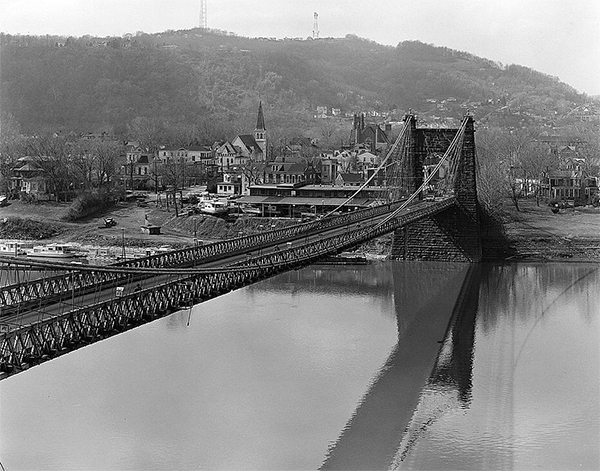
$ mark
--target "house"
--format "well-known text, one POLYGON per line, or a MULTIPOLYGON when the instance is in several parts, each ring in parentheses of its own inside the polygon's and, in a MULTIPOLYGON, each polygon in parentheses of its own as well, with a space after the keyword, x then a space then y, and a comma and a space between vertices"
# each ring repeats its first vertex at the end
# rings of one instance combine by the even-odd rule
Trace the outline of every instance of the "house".
POLYGON ((95 133, 90 132, 81 135, 81 139, 84 140, 106 140, 111 139, 111 137, 109 133, 105 131, 101 131, 103 132, 95 133))
POLYGON ((238 157, 238 149, 230 141, 226 141, 219 144, 218 143, 215 152, 215 162, 221 172, 224 172, 232 168, 236 165, 236 157, 238 157))
POLYGON ((162 159, 155 159, 152 153, 135 144, 128 144, 125 149, 126 155, 125 164, 120 167, 121 180, 124 184, 125 188, 134 189, 147 189, 156 185, 156 167, 157 161, 162 163, 162 159))
POLYGON ((375 167, 379 163, 381 159, 379 156, 367 151, 362 151, 364 152, 359 152, 356 156, 356 163, 357 171, 362 172, 367 168, 375 167))
POLYGON ((238 155, 238 160, 246 162, 249 160, 258 161, 264 161, 264 152, 255 139, 254 135, 248 134, 243 134, 235 137, 230 143, 236 148, 238 155))
POLYGON ((188 150, 184 147, 175 147, 177 148, 169 147, 161 147, 158 151, 158 158, 161 164, 167 164, 177 162, 188 162, 189 158, 188 154, 188 150))
POLYGON ((232 196, 241 194, 241 183, 237 182, 233 180, 231 175, 225 174, 222 182, 217 182, 216 187, 216 191, 217 195, 222 196, 232 196))
POLYGON ((285 146, 283 151, 288 155, 299 158, 309 158, 318 154, 319 149, 314 140, 308 137, 297 137, 290 139, 289 143, 285 146))
POLYGON ((288 159, 284 156, 280 156, 275 159, 265 164, 263 171, 263 182, 266 184, 281 184, 288 183, 292 184, 301 183, 316 183, 320 182, 320 173, 311 162, 300 162, 288 159))
POLYGON ((337 176, 338 172, 338 167, 339 163, 338 159, 327 158, 321 160, 321 182, 326 184, 330 184, 334 182, 337 176))
POLYGON ((589 104, 582 105, 569 112, 568 116, 584 122, 600 121, 600 106, 593 103, 587 103, 589 104))
POLYGON ((191 163, 201 162, 207 164, 207 165, 214 164, 213 150, 208 146, 189 146, 186 147, 188 162, 191 163))
POLYGON ((586 142, 578 138, 573 138, 556 135, 550 135, 546 136, 540 136, 533 144, 544 149, 551 155, 555 156, 560 160, 571 158, 582 153, 588 145, 586 142))
POLYGON ((327 117, 328 108, 325 106, 317 106, 316 109, 316 113, 315 117, 318 118, 323 119, 327 117))
POLYGON ((352 173, 339 173, 336 178, 334 184, 336 186, 356 186, 362 184, 363 180, 361 175, 352 173))
POLYGON ((25 193, 31 197, 38 200, 49 199, 50 195, 46 172, 39 164, 39 159, 43 159, 43 157, 33 157, 28 156, 18 159, 13 169, 10 186, 10 192, 13 194, 25 193))
POLYGON ((584 204, 590 204, 598 194, 598 186, 596 178, 586 175, 581 169, 572 169, 570 170, 555 170, 547 172, 542 179, 542 196, 552 199, 577 201, 584 204))

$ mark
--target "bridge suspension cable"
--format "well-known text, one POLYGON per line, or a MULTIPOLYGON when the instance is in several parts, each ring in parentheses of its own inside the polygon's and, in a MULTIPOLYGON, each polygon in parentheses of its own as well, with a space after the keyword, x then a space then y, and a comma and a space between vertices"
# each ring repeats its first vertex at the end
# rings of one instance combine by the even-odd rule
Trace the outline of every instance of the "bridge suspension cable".
POLYGON ((386 164, 390 158, 400 146, 400 150, 404 153, 406 151, 406 147, 409 137, 410 120, 407 117, 404 122, 399 134, 391 148, 387 152, 386 156, 379 165, 373 174, 348 198, 324 216, 327 217, 331 215, 347 204, 363 190, 364 190, 380 171, 385 167, 386 169, 391 166, 397 163, 386 164))
POLYGON ((444 163, 449 159, 449 172, 446 174, 448 187, 452 187, 458 166, 458 156, 462 150, 464 135, 469 116, 465 116, 461 125, 443 156, 435 167, 424 180, 420 187, 403 202, 398 208, 385 218, 375 227, 379 227, 394 218, 412 202, 429 184, 429 183, 438 172, 444 163))

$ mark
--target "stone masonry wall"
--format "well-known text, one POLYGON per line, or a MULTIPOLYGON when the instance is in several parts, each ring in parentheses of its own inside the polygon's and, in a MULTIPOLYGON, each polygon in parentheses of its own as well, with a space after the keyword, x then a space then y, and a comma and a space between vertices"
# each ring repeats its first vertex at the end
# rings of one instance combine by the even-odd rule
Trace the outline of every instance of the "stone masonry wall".
MULTIPOLYGON (((394 234, 391 257, 400 260, 425 260, 479 262, 482 258, 479 212, 476 188, 475 144, 473 122, 472 118, 467 118, 462 148, 455 181, 454 192, 460 207, 454 207, 404 228, 397 230, 394 234)), ((412 139, 411 153, 416 154, 409 159, 417 167, 412 174, 420 177, 417 187, 422 183, 423 163, 427 155, 434 153, 444 154, 457 133, 457 129, 432 129, 411 127, 412 139)))
POLYGON ((479 262, 481 256, 480 249, 479 232, 474 220, 458 206, 453 206, 447 210, 398 230, 394 233, 394 237, 392 245, 391 258, 398 260, 415 261, 444 261, 467 262, 479 262))

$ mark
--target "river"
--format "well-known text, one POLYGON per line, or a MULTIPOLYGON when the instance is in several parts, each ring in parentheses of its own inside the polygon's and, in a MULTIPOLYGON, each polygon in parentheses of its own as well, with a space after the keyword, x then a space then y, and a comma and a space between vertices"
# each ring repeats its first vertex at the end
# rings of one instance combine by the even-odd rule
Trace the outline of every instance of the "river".
POLYGON ((81 349, 0 381, 0 460, 5 470, 310 470, 321 469, 600 470, 600 267, 596 264, 542 264, 476 265, 387 262, 355 267, 317 266, 282 274, 81 349))

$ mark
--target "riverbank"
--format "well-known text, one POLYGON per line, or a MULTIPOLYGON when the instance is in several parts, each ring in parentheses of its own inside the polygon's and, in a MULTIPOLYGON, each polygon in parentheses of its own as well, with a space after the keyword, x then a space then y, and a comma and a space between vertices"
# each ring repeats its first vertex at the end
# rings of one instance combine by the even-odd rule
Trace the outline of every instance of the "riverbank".
MULTIPOLYGON (((54 242, 68 242, 87 247, 109 247, 146 248, 153 249, 158 247, 175 249, 193 246, 196 238, 202 244, 288 226, 300 222, 296 220, 247 217, 229 220, 206 215, 180 215, 176 217, 173 209, 167 210, 151 200, 144 206, 139 206, 134 202, 122 202, 109 210, 77 222, 66 222, 61 218, 68 208, 66 204, 49 203, 37 205, 14 202, 9 206, 0 208, 0 239, 26 239, 41 240, 45 243, 54 242), (149 224, 160 226, 160 234, 152 235, 142 231, 142 226, 149 224), (32 221, 16 230, 14 225, 8 223, 14 218, 24 218, 32 221), (104 227, 104 217, 114 218, 117 224, 111 227, 104 227)), ((534 201, 525 200, 520 203, 520 211, 508 206, 503 231, 492 229, 493 237, 484 237, 484 245, 488 259, 551 261, 600 261, 600 208, 571 208, 554 214, 546 204, 537 206, 534 201)), ((356 252, 379 259, 388 254, 391 246, 391 234, 362 245, 356 252)))
POLYGON ((504 226, 505 234, 511 252, 507 258, 512 259, 539 261, 589 261, 600 262, 600 209, 591 207, 580 207, 561 210, 555 215, 545 203, 537 206, 534 200, 525 200, 520 203, 520 212, 512 206, 508 211, 504 226))

